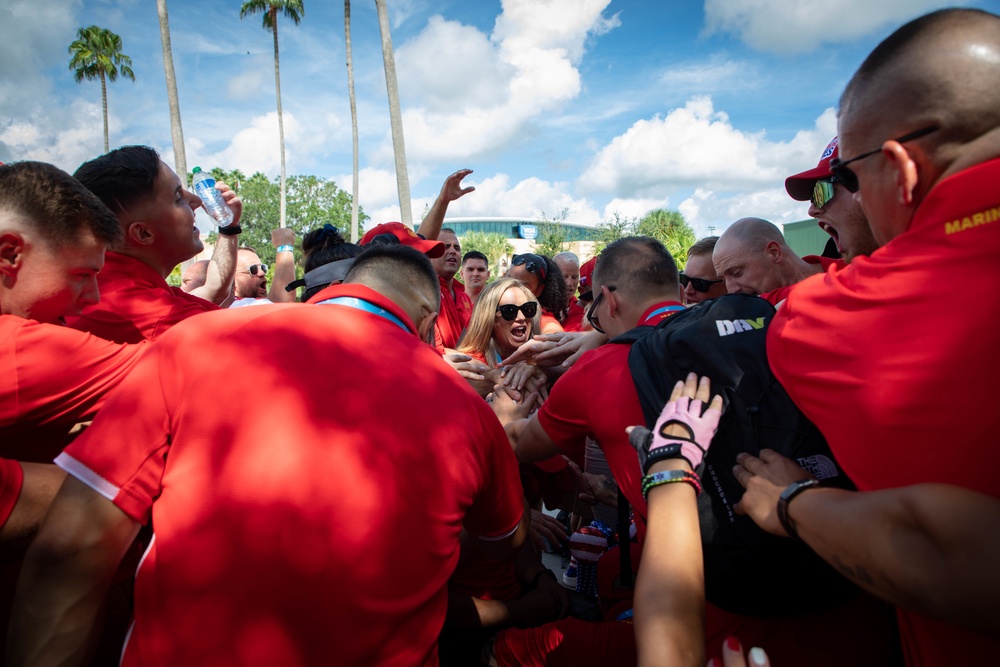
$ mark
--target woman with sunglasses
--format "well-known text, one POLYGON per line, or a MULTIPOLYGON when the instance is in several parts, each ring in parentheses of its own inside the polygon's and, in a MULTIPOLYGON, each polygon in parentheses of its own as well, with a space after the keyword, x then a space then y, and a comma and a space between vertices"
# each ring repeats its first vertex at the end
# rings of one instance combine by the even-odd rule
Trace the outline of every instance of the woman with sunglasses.
POLYGON ((537 299, 542 308, 541 326, 535 331, 543 334, 560 333, 564 331, 561 323, 565 319, 567 311, 567 298, 564 279, 558 265, 551 259, 545 256, 532 253, 514 255, 507 273, 508 277, 515 278, 523 282, 537 299))
POLYGON ((500 278, 487 286, 480 294, 473 311, 470 322, 457 348, 459 352, 468 355, 492 368, 498 368, 501 361, 531 339, 532 334, 540 328, 540 310, 538 301, 532 292, 523 283, 513 278, 500 278))

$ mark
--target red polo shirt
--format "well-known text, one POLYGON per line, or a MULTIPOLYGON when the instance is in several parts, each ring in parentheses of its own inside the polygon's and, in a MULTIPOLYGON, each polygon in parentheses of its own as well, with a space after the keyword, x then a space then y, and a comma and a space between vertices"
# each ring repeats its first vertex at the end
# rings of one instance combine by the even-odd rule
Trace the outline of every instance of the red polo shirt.
POLYGON ((45 324, 12 315, 2 315, 0 319, 0 366, 6 370, 0 377, 0 456, 24 461, 48 463, 63 450, 69 430, 77 423, 91 420, 104 403, 107 393, 121 382, 136 365, 149 344, 119 345, 87 333, 52 324, 45 324))
POLYGON ((566 317, 562 325, 565 331, 570 332, 575 332, 582 331, 585 314, 585 309, 579 305, 575 298, 568 308, 566 317))
POLYGON ((184 292, 179 287, 172 287, 149 265, 132 257, 109 251, 106 255, 105 265, 98 277, 101 299, 100 303, 86 308, 80 316, 66 318, 68 324, 73 328, 91 332, 105 339, 121 343, 137 343, 143 340, 154 340, 175 324, 191 316, 220 309, 215 304, 184 292))
MULTIPOLYGON (((804 413, 821 429, 841 466, 863 492, 933 481, 955 485, 1000 498, 1000 451, 994 444, 1000 428, 1000 412, 975 407, 977 397, 994 397, 1000 372, 997 331, 1000 326, 1000 189, 1000 158, 943 179, 930 191, 917 210, 908 230, 869 256, 859 256, 844 268, 831 270, 799 283, 774 318, 768 334, 768 357, 775 374, 804 413)), ((1000 652, 1000 641, 901 610, 900 624, 908 665, 962 665, 991 663, 1000 652)))
POLYGON ((471 317, 473 305, 462 284, 456 280, 452 280, 450 289, 446 280, 438 275, 441 289, 441 305, 435 328, 435 343, 439 350, 446 348, 456 348, 462 333, 468 325, 471 317), (455 291, 453 297, 451 289, 455 291))
POLYGON ((175 327, 158 341, 85 433, 64 450, 57 463, 139 522, 153 524, 156 536, 135 577, 135 624, 122 659, 125 666, 252 664, 259 665, 437 665, 437 638, 446 615, 446 583, 458 560, 461 529, 486 538, 508 536, 519 524, 523 506, 517 464, 503 429, 487 404, 427 345, 418 339, 407 313, 381 295, 361 285, 331 286, 314 297, 317 305, 285 304, 212 313, 175 327), (233 387, 252 387, 267 393, 262 400, 231 410, 233 387), (398 373, 385 360, 405 362, 407 373, 398 373), (345 303, 321 303, 342 296, 345 303), (360 310, 356 298, 372 307, 360 310))
MULTIPOLYGON (((645 532, 646 503, 641 494, 642 473, 636 452, 629 442, 625 429, 629 426, 646 424, 628 364, 630 345, 608 344, 585 354, 553 387, 548 398, 538 412, 539 423, 551 440, 575 460, 584 460, 585 437, 591 437, 598 442, 607 459, 616 481, 636 512, 637 525, 641 542, 645 532)), ((655 326, 660 320, 676 311, 663 309, 671 307, 684 308, 681 303, 670 301, 657 304, 646 311, 639 321, 639 326, 655 326)))

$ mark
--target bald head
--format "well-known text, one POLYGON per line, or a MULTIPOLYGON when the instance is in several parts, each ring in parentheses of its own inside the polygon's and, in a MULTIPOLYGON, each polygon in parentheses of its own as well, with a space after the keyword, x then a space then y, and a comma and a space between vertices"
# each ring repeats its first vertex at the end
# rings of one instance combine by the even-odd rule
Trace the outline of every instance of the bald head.
POLYGON ((905 231, 916 207, 940 178, 1000 155, 1000 31, 1000 17, 980 10, 951 9, 931 13, 904 25, 874 49, 851 80, 841 98, 839 125, 841 158, 848 159, 882 147, 883 158, 875 155, 850 165, 861 185, 861 203, 880 244, 905 231), (899 195, 891 186, 912 162, 912 184, 906 184, 910 200, 906 199, 898 206, 899 195), (926 128, 936 128, 932 133, 900 144, 900 152, 892 139, 926 128))
POLYGON ((717 274, 724 279, 729 293, 761 294, 775 290, 789 283, 790 278, 786 271, 789 259, 798 257, 787 245, 781 232, 773 223, 759 218, 743 218, 731 224, 718 239, 713 252, 713 261, 717 274))

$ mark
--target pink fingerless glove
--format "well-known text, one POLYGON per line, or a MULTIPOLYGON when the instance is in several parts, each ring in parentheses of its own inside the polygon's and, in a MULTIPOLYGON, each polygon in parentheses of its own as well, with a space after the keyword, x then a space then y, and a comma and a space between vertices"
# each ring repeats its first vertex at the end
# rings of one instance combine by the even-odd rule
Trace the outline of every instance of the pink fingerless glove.
POLYGON ((645 473, 649 464, 659 458, 657 454, 665 454, 665 448, 676 444, 680 445, 680 453, 691 465, 693 469, 701 465, 706 452, 717 429, 722 412, 711 408, 702 413, 703 401, 682 397, 666 404, 657 421, 653 432, 641 427, 634 428, 630 437, 630 441, 639 453, 640 463, 645 473), (672 425, 679 425, 687 431, 687 435, 664 435, 664 429, 672 425))

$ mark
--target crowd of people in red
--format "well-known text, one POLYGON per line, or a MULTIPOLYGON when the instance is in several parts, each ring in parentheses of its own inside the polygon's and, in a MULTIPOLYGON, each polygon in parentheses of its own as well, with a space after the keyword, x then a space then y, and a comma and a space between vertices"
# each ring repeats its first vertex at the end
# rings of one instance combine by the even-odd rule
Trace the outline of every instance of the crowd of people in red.
POLYGON ((472 192, 463 169, 450 176, 417 231, 395 222, 376 225, 354 246, 328 225, 304 237, 305 277, 296 281, 292 231, 275 229, 273 271, 239 242, 242 202, 229 186, 217 184, 235 219, 220 232, 211 260, 191 265, 180 288, 166 283, 172 269, 203 250, 193 213, 202 203, 151 147, 125 146, 82 164, 72 176, 42 161, 0 165, 0 352, 7 370, 0 385, 0 623, 7 627, 4 664, 241 665, 705 665, 924 666, 990 664, 1000 653, 1000 580, 991 561, 1000 548, 1000 491, 990 447, 1000 421, 982 402, 1000 377, 995 331, 1000 324, 1000 188, 1000 16, 954 8, 929 14, 900 27, 868 56, 840 96, 838 132, 815 167, 789 177, 784 186, 832 237, 829 256, 797 256, 771 222, 748 216, 692 246, 681 271, 663 245, 650 237, 623 237, 583 264, 575 254, 517 254, 492 282, 490 261, 443 226, 449 203, 472 192), (742 374, 789 402, 804 424, 787 446, 765 412, 740 394, 742 374), (755 340, 761 365, 729 368, 723 376, 700 360, 755 340), (670 373, 641 356, 653 341, 670 341, 670 373), (565 576, 544 567, 545 551, 573 557, 565 576), (701 317, 709 325, 689 341, 679 332, 701 317))

